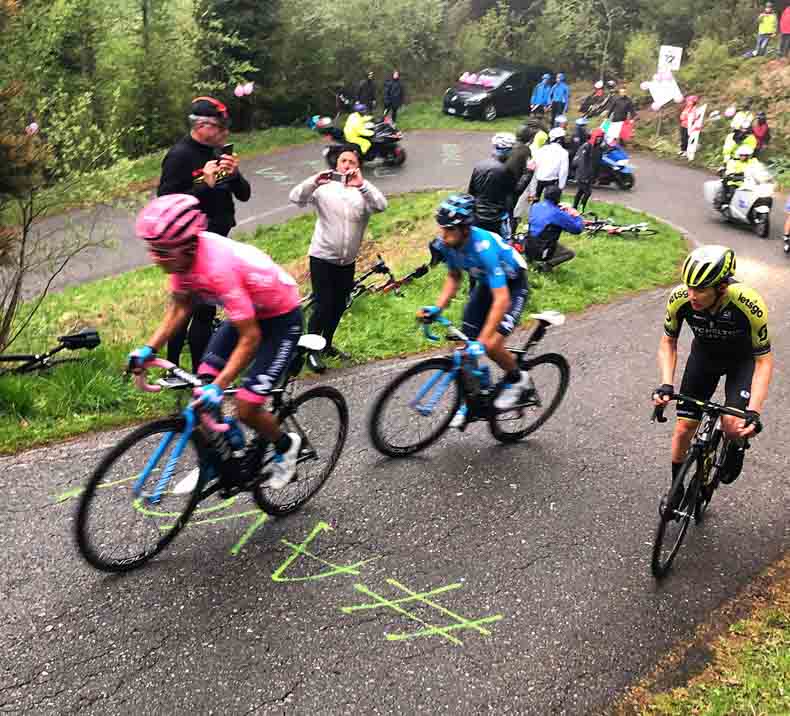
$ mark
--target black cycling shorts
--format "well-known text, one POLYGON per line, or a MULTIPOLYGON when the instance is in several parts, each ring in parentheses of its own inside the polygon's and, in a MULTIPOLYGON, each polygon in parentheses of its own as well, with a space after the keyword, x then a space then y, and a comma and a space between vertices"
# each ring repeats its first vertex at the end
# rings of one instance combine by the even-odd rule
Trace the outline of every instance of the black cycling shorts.
MULTIPOLYGON (((680 387, 680 392, 702 400, 711 400, 721 377, 725 375, 725 404, 729 407, 745 410, 749 402, 754 366, 754 357, 745 356, 735 360, 731 359, 724 361, 715 359, 702 350, 693 342, 680 387)), ((680 400, 677 405, 677 418, 695 421, 701 420, 702 412, 698 406, 680 400)))
MULTIPOLYGON (((472 291, 464 310, 463 319, 463 331, 470 339, 476 339, 485 323, 493 301, 493 295, 487 284, 478 282, 472 291)), ((511 305, 497 328, 498 332, 504 336, 509 336, 519 323, 529 297, 529 287, 526 272, 522 272, 518 278, 510 280, 507 284, 511 297, 511 305)))
MULTIPOLYGON (((257 404, 263 403, 267 395, 281 380, 288 369, 302 334, 303 319, 301 309, 297 308, 287 314, 258 321, 261 333, 261 341, 236 397, 241 400, 257 404)), ((225 366, 238 341, 238 331, 230 321, 225 321, 217 329, 211 339, 199 371, 200 374, 217 375, 225 366)))

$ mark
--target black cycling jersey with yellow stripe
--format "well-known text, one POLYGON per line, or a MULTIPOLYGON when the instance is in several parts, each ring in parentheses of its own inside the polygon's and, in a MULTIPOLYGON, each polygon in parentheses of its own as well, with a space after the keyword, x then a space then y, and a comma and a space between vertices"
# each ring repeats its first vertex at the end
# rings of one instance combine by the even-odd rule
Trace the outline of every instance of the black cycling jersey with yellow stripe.
POLYGON ((757 292, 743 284, 734 281, 729 284, 722 307, 714 314, 704 311, 694 311, 690 303, 686 286, 681 284, 672 291, 668 300, 664 328, 666 335, 675 338, 679 335, 683 321, 687 322, 695 336, 695 342, 708 352, 715 353, 723 359, 765 355, 771 351, 770 339, 768 331, 768 311, 765 303, 757 292))

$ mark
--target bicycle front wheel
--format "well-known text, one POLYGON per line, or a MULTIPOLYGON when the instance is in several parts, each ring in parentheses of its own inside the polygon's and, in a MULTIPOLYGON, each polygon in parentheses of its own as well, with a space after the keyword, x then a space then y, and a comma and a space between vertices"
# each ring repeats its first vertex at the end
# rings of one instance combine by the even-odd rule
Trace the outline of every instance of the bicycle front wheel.
POLYGON ((374 447, 381 453, 390 457, 401 457, 416 453, 431 445, 446 431, 461 402, 462 389, 458 375, 454 375, 452 359, 446 358, 434 358, 416 364, 396 377, 379 395, 373 405, 368 420, 369 433, 374 447))
MULTIPOLYGON (((521 369, 529 372, 534 384, 534 391, 525 392, 522 401, 510 410, 499 412, 492 409, 489 419, 489 425, 492 435, 501 442, 509 443, 518 441, 540 428, 553 414, 559 406, 567 390, 570 376, 570 368, 566 359, 559 354, 549 353, 525 361, 520 365, 521 369)), ((501 384, 493 399, 503 387, 501 384)))
POLYGON ((164 549, 186 524, 199 499, 203 480, 199 479, 193 489, 180 495, 175 488, 199 469, 199 449, 196 434, 192 434, 175 466, 172 476, 158 500, 154 496, 168 461, 185 430, 185 420, 180 417, 155 421, 132 432, 104 456, 88 482, 80 498, 75 524, 76 540, 79 551, 89 564, 97 569, 108 572, 126 572, 141 566, 164 549), (143 484, 139 484, 141 475, 155 454, 161 450, 161 454, 143 484))
POLYGON ((677 492, 686 481, 687 476, 693 472, 682 498, 674 509, 667 508, 660 516, 654 542, 651 564, 652 573, 656 579, 662 579, 669 571, 682 544, 697 503, 700 487, 700 478, 702 471, 697 455, 693 454, 687 458, 671 488, 669 496, 670 506, 675 499, 677 492))
POLYGON ((268 514, 282 516, 298 510, 321 489, 336 465, 346 441, 349 419, 347 404, 342 394, 331 386, 320 386, 299 395, 281 413, 281 424, 284 431, 298 433, 302 439, 295 478, 282 489, 276 490, 266 487, 260 482, 252 492, 257 505, 268 514))

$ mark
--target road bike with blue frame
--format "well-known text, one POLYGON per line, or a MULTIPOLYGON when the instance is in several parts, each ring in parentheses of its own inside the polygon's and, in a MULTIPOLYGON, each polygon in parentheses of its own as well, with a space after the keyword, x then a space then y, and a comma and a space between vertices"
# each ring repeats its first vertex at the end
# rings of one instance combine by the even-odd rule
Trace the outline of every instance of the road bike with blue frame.
MULTIPOLYGON (((298 433, 302 439, 295 478, 279 491, 267 487, 265 469, 274 456, 273 446, 258 435, 248 440, 234 418, 215 415, 192 401, 180 414, 145 424, 127 435, 102 458, 81 494, 75 522, 76 543, 81 554, 93 567, 106 572, 125 572, 141 566, 161 552, 185 526, 199 503, 215 494, 225 502, 201 510, 201 514, 220 510, 240 492, 250 491, 258 507, 269 515, 284 516, 300 508, 320 490, 334 469, 346 441, 349 417, 347 405, 341 393, 331 386, 319 386, 295 395, 293 378, 298 375, 308 353, 320 351, 326 343, 321 336, 303 336, 288 371, 271 390, 268 407, 286 431, 298 433)), ((153 392, 165 388, 191 390, 204 384, 197 377, 164 360, 156 359, 147 362, 143 370, 158 367, 166 369, 169 380, 160 380, 158 385, 148 385, 143 372, 135 378, 140 389, 153 392)), ((230 388, 225 395, 236 393, 230 388)))
MULTIPOLYGON (((698 406, 702 411, 702 416, 682 466, 669 491, 659 508, 659 521, 654 540, 651 562, 651 569, 655 579, 662 579, 667 575, 680 549, 688 529, 692 516, 697 524, 701 523, 715 491, 724 476, 724 466, 731 442, 724 434, 721 425, 721 415, 727 415, 746 419, 746 412, 681 394, 671 394, 670 400, 684 401, 698 406)), ((655 406, 653 413, 652 422, 667 422, 663 406, 655 406)))
MULTIPOLYGON (((559 407, 569 384, 570 368, 565 358, 555 352, 531 357, 527 356, 544 337, 548 327, 562 324, 565 317, 555 311, 532 315, 537 325, 521 348, 507 347, 513 353, 520 369, 529 371, 533 383, 513 408, 501 412, 494 407, 494 402, 504 386, 503 381, 493 383, 488 364, 483 364, 467 350, 470 339, 452 325, 450 321, 440 316, 436 321, 446 328, 447 338, 466 344, 455 350, 451 356, 430 358, 416 364, 399 375, 383 389, 376 399, 369 414, 368 427, 372 443, 379 452, 390 457, 401 457, 414 454, 430 446, 444 434, 463 400, 468 408, 467 422, 487 421, 493 436, 503 443, 516 442, 539 429, 559 407)), ((423 330, 429 339, 438 340, 426 325, 423 330)))

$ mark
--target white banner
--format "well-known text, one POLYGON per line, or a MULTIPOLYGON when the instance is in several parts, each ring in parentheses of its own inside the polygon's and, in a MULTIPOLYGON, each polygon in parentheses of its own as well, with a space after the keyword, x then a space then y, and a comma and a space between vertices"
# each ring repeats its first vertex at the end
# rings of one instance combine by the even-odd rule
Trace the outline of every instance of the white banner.
POLYGON ((674 72, 680 69, 681 62, 683 51, 683 47, 665 46, 661 46, 659 51, 658 66, 657 70, 659 73, 669 71, 674 72))

